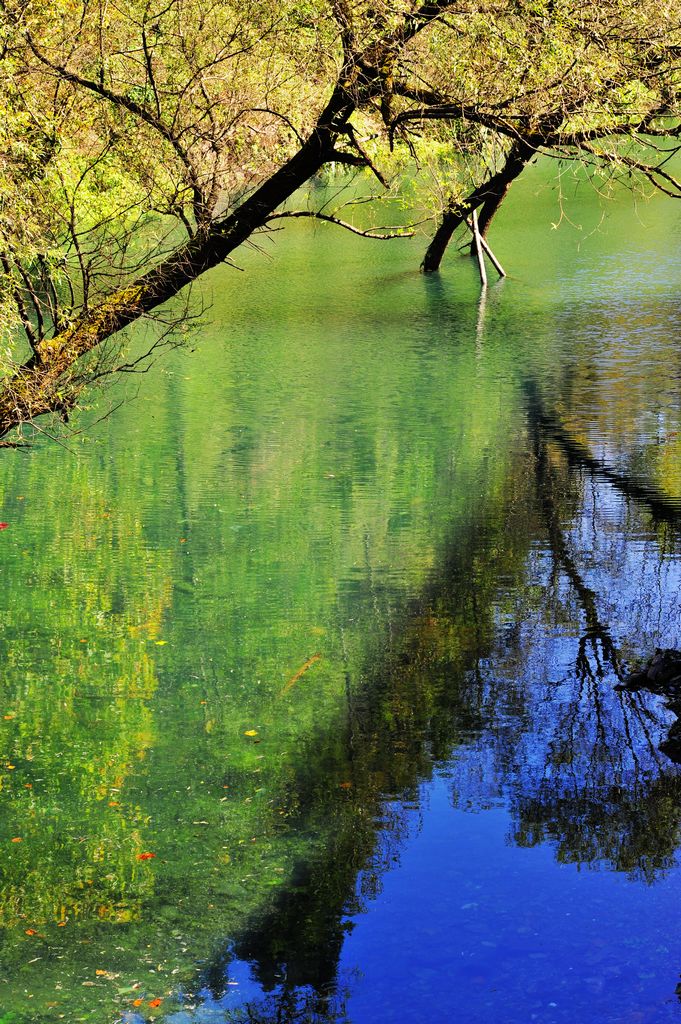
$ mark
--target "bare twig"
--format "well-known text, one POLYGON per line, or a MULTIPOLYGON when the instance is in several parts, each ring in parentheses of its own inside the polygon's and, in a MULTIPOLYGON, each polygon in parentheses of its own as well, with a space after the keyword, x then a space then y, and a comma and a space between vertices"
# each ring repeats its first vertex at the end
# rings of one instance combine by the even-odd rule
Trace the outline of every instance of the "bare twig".
POLYGON ((273 214, 266 218, 266 223, 279 219, 290 218, 303 218, 314 219, 334 224, 363 237, 381 240, 388 240, 398 238, 412 238, 415 232, 404 229, 391 230, 389 226, 385 228, 374 228, 363 230, 350 223, 330 215, 314 211, 282 211, 273 214))

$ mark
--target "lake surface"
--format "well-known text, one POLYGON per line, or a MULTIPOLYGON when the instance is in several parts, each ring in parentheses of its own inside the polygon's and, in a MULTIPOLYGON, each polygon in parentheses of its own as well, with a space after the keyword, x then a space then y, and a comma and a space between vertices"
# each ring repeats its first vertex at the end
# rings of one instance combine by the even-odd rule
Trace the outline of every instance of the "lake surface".
POLYGON ((187 352, 175 353, 124 389, 116 385, 80 416, 74 436, 2 456, 0 639, 3 663, 0 720, 0 1024, 57 1021, 199 1024, 226 1022, 497 1022, 680 1022, 681 750, 675 716, 655 694, 614 690, 626 673, 660 647, 681 647, 681 214, 671 201, 635 205, 627 194, 601 207, 586 187, 564 186, 563 212, 540 167, 519 184, 494 226, 491 241, 512 276, 480 297, 474 264, 453 252, 436 278, 417 273, 425 239, 379 243, 298 222, 242 255, 243 273, 225 266, 202 281, 196 296, 212 305, 187 352))

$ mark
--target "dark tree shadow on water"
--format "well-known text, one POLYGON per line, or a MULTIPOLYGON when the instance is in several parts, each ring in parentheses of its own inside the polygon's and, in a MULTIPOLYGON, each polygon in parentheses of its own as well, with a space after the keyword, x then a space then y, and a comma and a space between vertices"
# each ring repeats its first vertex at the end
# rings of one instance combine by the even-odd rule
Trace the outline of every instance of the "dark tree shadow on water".
MULTIPOLYGON (((573 524, 586 515, 585 482, 619 494, 624 517, 632 506, 666 525, 675 541, 681 537, 680 506, 592 458, 543 407, 537 387, 525 386, 528 447, 514 462, 500 509, 453 536, 428 587, 391 624, 359 680, 348 680, 347 712, 325 750, 311 743, 291 784, 296 809, 287 828, 312 831, 323 819, 331 838, 316 854, 300 862, 295 877, 215 958, 203 975, 205 990, 217 1005, 225 999, 234 962, 248 963, 260 996, 225 1012, 225 1019, 256 1024, 345 1021, 343 993, 338 969, 349 918, 380 890, 383 874, 398 862, 403 841, 417 828, 422 787, 438 766, 447 765, 453 804, 483 808, 503 797, 513 816, 513 841, 520 846, 550 844, 559 862, 603 866, 651 883, 675 864, 681 818, 681 777, 667 755, 681 740, 679 722, 659 750, 668 722, 654 695, 613 690, 626 676, 638 639, 636 622, 630 623, 631 634, 623 638, 608 624, 607 609, 617 605, 618 565, 584 571, 573 524), (492 768, 475 784, 466 755, 452 761, 453 751, 487 751, 492 768), (513 622, 501 622, 500 609, 513 606, 513 622), (539 569, 531 564, 536 550, 541 552, 539 569)), ((665 553, 651 545, 641 557, 663 559, 665 553)), ((626 522, 616 537, 627 538, 626 522)))

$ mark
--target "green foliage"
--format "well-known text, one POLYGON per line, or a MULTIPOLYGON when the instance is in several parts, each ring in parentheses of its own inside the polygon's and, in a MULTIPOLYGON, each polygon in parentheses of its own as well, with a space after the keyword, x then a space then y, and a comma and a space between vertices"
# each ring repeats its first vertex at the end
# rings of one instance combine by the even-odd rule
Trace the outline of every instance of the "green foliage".
MULTIPOLYGON (((80 360, 142 314, 164 320, 156 308, 254 233, 268 229, 268 217, 315 174, 327 168, 364 168, 408 192, 427 184, 432 189, 431 211, 466 202, 503 165, 514 146, 586 163, 599 189, 606 178, 681 196, 669 162, 678 143, 679 87, 677 60, 679 33, 672 2, 661 12, 653 3, 501 0, 491 6, 446 4, 420 6, 409 0, 264 4, 253 0, 206 5, 198 0, 174 0, 158 10, 145 0, 111 8, 105 19, 97 2, 5 0, 0 7, 4 119, 0 134, 0 305, 6 388, 0 398, 2 430, 48 410, 74 403, 85 384, 116 366, 113 344, 93 372, 81 372, 80 360), (91 315, 99 304, 120 306, 120 318, 91 315), (66 351, 61 335, 68 336, 70 359, 44 369, 41 365, 66 351), (129 294, 144 294, 146 301, 123 311, 119 301, 129 294), (118 291, 137 284, 143 292, 118 291)), ((176 327, 186 314, 172 313, 176 327)))

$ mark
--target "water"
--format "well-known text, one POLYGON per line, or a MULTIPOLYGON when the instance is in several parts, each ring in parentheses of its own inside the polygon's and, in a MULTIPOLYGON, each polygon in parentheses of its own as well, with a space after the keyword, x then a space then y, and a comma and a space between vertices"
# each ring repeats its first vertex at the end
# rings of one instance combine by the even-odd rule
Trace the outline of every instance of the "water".
POLYGON ((83 413, 65 448, 40 438, 33 452, 3 456, 2 544, 0 762, 0 1021, 353 1021, 675 1021, 679 1019, 678 850, 681 780, 667 740, 676 720, 658 696, 614 691, 626 668, 661 646, 681 646, 679 531, 681 512, 679 212, 659 200, 633 211, 627 196, 601 208, 585 189, 566 199, 567 224, 540 167, 520 185, 494 228, 494 246, 512 274, 479 303, 474 266, 455 255, 435 280, 417 274, 423 240, 376 243, 297 223, 265 242, 269 254, 243 253, 244 273, 224 267, 200 284, 199 297, 213 306, 192 340, 195 353, 176 353, 123 391, 119 384, 83 413))

